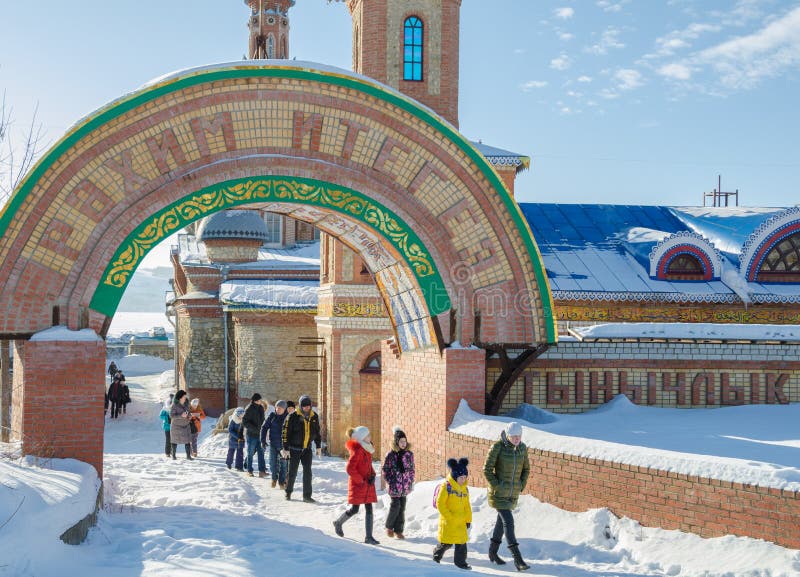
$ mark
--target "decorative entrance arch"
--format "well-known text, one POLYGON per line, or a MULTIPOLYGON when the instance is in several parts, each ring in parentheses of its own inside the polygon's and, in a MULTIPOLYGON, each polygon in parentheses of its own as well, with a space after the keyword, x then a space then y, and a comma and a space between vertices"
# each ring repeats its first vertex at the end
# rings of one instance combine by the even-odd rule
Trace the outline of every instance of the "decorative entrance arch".
MULTIPOLYGON (((172 232, 211 212, 246 203, 272 204, 295 217, 312 222, 369 258, 403 352, 445 345, 453 338, 468 346, 471 342, 528 345, 556 341, 550 294, 542 262, 526 221, 494 170, 466 139, 433 112, 386 86, 348 72, 293 61, 284 65, 241 63, 189 70, 166 77, 99 110, 73 127, 33 169, 0 215, 0 311, 0 334, 20 341, 21 379, 43 361, 34 342, 20 340, 57 324, 104 334, 130 277, 149 249, 172 232)), ((75 374, 66 355, 63 379, 75 392, 76 406, 103 382, 102 358, 94 360, 98 370, 75 374)), ((42 428, 22 418, 23 435, 34 439, 69 430, 58 423, 42 428)), ((39 393, 25 386, 26 404, 39 393)), ((51 383, 46 380, 35 388, 46 394, 51 383)), ((101 469, 102 443, 98 459, 90 461, 101 469)), ((48 346, 48 365, 55 352, 48 346)))

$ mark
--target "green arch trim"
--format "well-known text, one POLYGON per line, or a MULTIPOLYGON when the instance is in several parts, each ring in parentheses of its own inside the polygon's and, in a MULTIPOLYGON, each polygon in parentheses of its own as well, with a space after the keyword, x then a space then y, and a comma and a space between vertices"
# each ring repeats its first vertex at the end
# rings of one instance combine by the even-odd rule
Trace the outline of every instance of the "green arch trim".
POLYGON ((144 221, 125 238, 110 261, 93 296, 90 308, 112 317, 137 266, 151 249, 170 235, 199 219, 219 211, 254 202, 281 202, 310 205, 334 211, 363 223, 384 237, 399 253, 417 280, 431 316, 446 312, 451 306, 444 284, 430 252, 410 226, 388 208, 357 191, 313 179, 265 176, 224 181, 204 188, 169 205, 144 221))
POLYGON ((5 234, 11 221, 19 208, 45 171, 53 165, 60 156, 87 134, 139 105, 188 87, 221 80, 254 77, 269 77, 329 83, 358 91, 398 107, 428 124, 450 139, 476 164, 495 190, 510 214, 527 250, 533 266, 536 283, 541 298, 548 344, 557 342, 557 336, 553 301, 543 262, 531 230, 520 209, 491 165, 455 128, 433 112, 411 99, 387 87, 364 78, 342 73, 299 66, 283 65, 256 66, 250 65, 233 65, 220 67, 190 70, 112 102, 77 124, 40 160, 21 184, 0 214, 0 234, 5 234))

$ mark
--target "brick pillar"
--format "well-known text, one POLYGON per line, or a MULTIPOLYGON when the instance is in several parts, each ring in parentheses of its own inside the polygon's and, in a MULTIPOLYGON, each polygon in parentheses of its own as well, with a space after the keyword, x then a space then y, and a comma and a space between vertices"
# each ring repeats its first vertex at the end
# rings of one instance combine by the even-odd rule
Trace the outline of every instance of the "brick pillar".
POLYGON ((95 340, 73 340, 69 341, 47 340, 16 341, 14 368, 14 396, 13 403, 15 431, 21 431, 23 453, 42 457, 73 458, 93 465, 101 478, 103 470, 104 402, 105 380, 105 342, 99 337, 95 340))
POLYGON ((466 399, 472 409, 483 414, 485 408, 485 351, 481 349, 446 349, 440 353, 436 347, 402 353, 398 358, 385 340, 382 344, 382 412, 381 419, 382 443, 381 450, 383 455, 389 450, 392 439, 392 426, 399 425, 405 431, 415 456, 417 479, 422 480, 437 478, 446 473, 446 459, 453 455, 445 455, 446 430, 450 424, 461 399, 466 399))

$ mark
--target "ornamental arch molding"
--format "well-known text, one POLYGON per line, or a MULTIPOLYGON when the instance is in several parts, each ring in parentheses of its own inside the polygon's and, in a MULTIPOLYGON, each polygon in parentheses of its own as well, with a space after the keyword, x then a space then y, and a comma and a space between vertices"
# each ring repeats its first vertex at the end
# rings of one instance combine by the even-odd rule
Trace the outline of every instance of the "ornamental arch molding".
POLYGON ((774 248, 785 239, 800 232, 800 207, 792 207, 771 217, 762 223, 750 236, 743 245, 740 260, 740 273, 748 282, 757 282, 759 272, 765 259, 774 248))
POLYGON ((363 255, 371 268, 404 349, 412 349, 436 342, 443 333, 466 343, 475 341, 522 344, 556 342, 552 302, 541 258, 527 223, 495 171, 464 137, 433 112, 388 87, 348 72, 293 61, 287 65, 240 63, 184 71, 159 80, 104 107, 78 123, 42 159, 17 190, 0 217, 0 279, 2 284, 0 334, 22 336, 46 329, 57 319, 73 329, 90 327, 102 335, 136 267, 153 246, 188 223, 219 210, 244 205, 260 205, 315 224, 363 255), (506 297, 504 305, 481 311, 481 296, 499 292, 506 297))
POLYGON ((665 280, 669 266, 674 259, 682 255, 690 255, 698 260, 703 269, 704 280, 716 280, 721 277, 723 264, 721 254, 711 242, 710 240, 696 233, 683 231, 668 236, 659 242, 652 250, 650 254, 650 277, 665 280))

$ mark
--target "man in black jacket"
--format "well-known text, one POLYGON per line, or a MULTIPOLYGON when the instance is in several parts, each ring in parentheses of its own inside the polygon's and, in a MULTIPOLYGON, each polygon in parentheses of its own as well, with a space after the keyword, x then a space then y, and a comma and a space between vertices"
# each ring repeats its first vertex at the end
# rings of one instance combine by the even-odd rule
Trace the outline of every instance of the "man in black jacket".
POLYGON ((265 419, 265 409, 261 402, 262 397, 258 392, 251 396, 251 401, 246 408, 245 413, 242 419, 242 424, 245 431, 245 435, 247 442, 247 467, 249 476, 254 476, 253 463, 253 455, 257 452, 258 458, 259 477, 267 477, 264 453, 259 438, 261 427, 265 419))
POLYGON ((311 481, 312 442, 316 443, 317 455, 321 455, 321 435, 318 415, 312 410, 312 403, 309 396, 304 395, 299 398, 300 411, 290 414, 284 422, 283 435, 283 456, 288 450, 289 458, 289 467, 286 488, 286 500, 290 500, 300 463, 303 467, 303 501, 313 503, 311 481))

